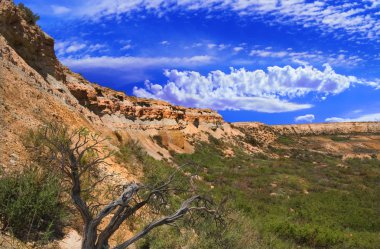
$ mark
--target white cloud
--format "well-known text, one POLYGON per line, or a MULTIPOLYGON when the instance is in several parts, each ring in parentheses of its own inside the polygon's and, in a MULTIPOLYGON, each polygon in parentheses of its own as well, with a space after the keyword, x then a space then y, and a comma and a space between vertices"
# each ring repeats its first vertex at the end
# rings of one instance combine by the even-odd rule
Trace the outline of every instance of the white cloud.
POLYGON ((59 41, 55 43, 55 48, 59 57, 63 55, 77 52, 85 48, 86 48, 86 44, 75 41, 59 41))
POLYGON ((169 41, 163 40, 165 41, 161 41, 160 44, 163 45, 169 45, 170 44, 169 41))
POLYGON ((55 48, 56 52, 59 57, 63 57, 75 54, 86 54, 96 52, 103 52, 108 51, 108 48, 106 44, 100 44, 98 43, 92 44, 87 41, 86 41, 65 40, 67 41, 57 41, 55 44, 55 48))
POLYGON ((66 52, 68 53, 72 53, 76 52, 85 48, 87 46, 84 44, 83 44, 76 43, 72 44, 66 48, 66 52))
POLYGON ((59 15, 65 14, 70 12, 71 10, 70 8, 63 6, 55 5, 51 5, 51 9, 52 8, 54 14, 59 15))
POLYGON ((120 49, 123 50, 128 50, 132 48, 132 45, 131 44, 127 44, 125 45, 120 49))
POLYGON ((105 44, 101 44, 97 43, 95 44, 93 44, 88 46, 88 50, 85 52, 94 52, 105 51, 107 50, 107 46, 105 44))
POLYGON ((307 114, 305 115, 296 117, 295 120, 295 122, 306 122, 310 123, 314 121, 315 120, 315 116, 312 114, 307 114))
POLYGON ((380 122, 380 113, 371 113, 373 114, 368 114, 364 115, 354 118, 344 118, 336 117, 326 118, 325 121, 328 122, 363 122, 368 121, 368 122, 372 121, 373 122, 375 121, 380 122))
POLYGON ((101 68, 121 70, 126 70, 130 71, 137 68, 146 68, 163 67, 174 66, 178 67, 189 66, 195 66, 208 64, 212 62, 213 58, 209 56, 201 55, 202 56, 184 57, 140 57, 124 56, 120 57, 102 56, 96 57, 88 56, 81 58, 63 58, 62 61, 64 64, 75 69, 96 69, 101 68))
POLYGON ((216 46, 217 48, 217 44, 209 43, 211 44, 207 44, 207 47, 211 49, 215 48, 216 46))
POLYGON ((219 110, 251 110, 270 113, 292 111, 310 108, 312 104, 300 104, 289 100, 312 93, 324 95, 338 94, 346 90, 356 81, 355 77, 342 75, 335 73, 329 65, 325 65, 325 69, 321 71, 310 66, 294 68, 288 66, 282 67, 268 67, 267 72, 262 70, 250 71, 243 69, 232 69, 229 74, 219 71, 212 71, 206 77, 197 72, 191 71, 166 70, 164 74, 168 77, 168 81, 164 86, 147 82, 145 88, 134 88, 134 94, 140 97, 157 98, 162 99, 177 104, 196 107, 207 107, 219 110))
POLYGON ((277 57, 281 58, 287 56, 288 54, 289 53, 285 51, 273 52, 275 51, 261 50, 253 50, 250 52, 250 56, 268 57, 272 57, 276 58, 277 57))
POLYGON ((233 49, 235 52, 239 52, 245 49, 243 48, 245 47, 236 46, 238 47, 234 47, 233 49))
POLYGON ((207 46, 209 49, 213 49, 215 48, 221 51, 226 49, 230 47, 232 45, 228 44, 222 44, 224 43, 220 44, 211 43, 207 44, 207 46))
POLYGON ((368 4, 357 2, 340 2, 333 4, 329 1, 285 0, 287 1, 275 0, 168 0, 135 0, 131 1, 113 0, 91 0, 78 7, 76 13, 77 15, 92 19, 98 19, 102 17, 115 16, 141 10, 147 10, 156 13, 161 16, 170 11, 177 9, 183 9, 193 11, 199 10, 216 11, 220 10, 234 12, 242 16, 249 16, 262 19, 263 14, 273 17, 268 19, 268 22, 292 25, 298 25, 301 27, 313 27, 319 29, 324 33, 331 33, 336 34, 338 30, 344 30, 353 37, 367 39, 377 40, 380 36, 380 30, 374 9, 379 8, 379 1, 375 0, 370 0, 368 4))
POLYGON ((357 65, 364 60, 358 56, 354 55, 349 55, 341 53, 325 55, 322 51, 297 52, 292 49, 282 50, 274 50, 270 47, 263 49, 257 49, 251 50, 249 55, 254 57, 273 58, 288 60, 296 63, 301 65, 305 65, 311 63, 320 63, 318 64, 328 63, 335 66, 346 66, 351 67, 357 65))

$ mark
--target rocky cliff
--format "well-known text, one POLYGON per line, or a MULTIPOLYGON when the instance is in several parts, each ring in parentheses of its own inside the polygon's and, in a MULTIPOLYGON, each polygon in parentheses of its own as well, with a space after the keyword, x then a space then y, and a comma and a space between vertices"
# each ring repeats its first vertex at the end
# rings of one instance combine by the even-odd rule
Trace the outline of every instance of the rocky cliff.
POLYGON ((54 51, 54 40, 40 29, 37 25, 29 23, 25 20, 25 14, 9 0, 0 0, 0 7, 0 141, 0 164, 8 165, 11 160, 8 148, 12 148, 19 156, 23 150, 21 135, 30 129, 46 121, 57 120, 73 127, 84 126, 122 142, 130 138, 140 140, 151 154, 159 159, 161 155, 170 156, 168 150, 157 145, 151 138, 158 135, 162 136, 168 148, 181 152, 191 151, 191 146, 188 142, 187 134, 196 134, 199 130, 213 132, 224 123, 222 118, 218 113, 208 109, 197 109, 175 106, 163 101, 132 97, 120 92, 91 83, 62 65, 57 58, 54 51))
POLYGON ((8 42, 17 53, 33 68, 40 74, 46 77, 50 75, 59 80, 64 80, 64 75, 60 64, 56 57, 54 50, 54 40, 37 26, 29 23, 25 20, 25 13, 20 9, 15 6, 11 0, 1 0, 0 5, 0 33, 8 42))
POLYGON ((124 93, 100 86, 96 84, 91 84, 78 74, 73 73, 69 70, 65 68, 66 84, 72 95, 78 100, 79 104, 86 108, 101 118, 103 124, 110 128, 117 129, 174 129, 178 130, 185 129, 190 123, 196 127, 203 125, 213 127, 217 127, 223 123, 223 118, 217 112, 207 109, 186 108, 181 106, 175 106, 163 101, 151 99, 147 99, 128 96, 124 93))
POLYGON ((380 122, 343 122, 341 123, 325 123, 311 124, 289 125, 278 125, 272 126, 273 130, 277 133, 283 135, 298 135, 302 136, 311 135, 322 135, 349 134, 372 133, 380 133, 380 122))

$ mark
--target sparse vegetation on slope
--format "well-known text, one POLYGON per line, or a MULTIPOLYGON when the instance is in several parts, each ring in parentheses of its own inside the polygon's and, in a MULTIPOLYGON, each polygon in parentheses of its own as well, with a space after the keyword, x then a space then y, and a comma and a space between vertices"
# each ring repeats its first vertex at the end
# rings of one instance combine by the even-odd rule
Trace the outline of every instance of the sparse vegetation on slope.
MULTIPOLYGON (((293 139, 292 144, 286 139, 286 143, 295 145, 286 149, 271 149, 279 155, 278 159, 269 158, 247 154, 235 147, 235 157, 223 158, 223 147, 229 145, 218 143, 209 144, 205 143, 198 144, 196 152, 190 155, 175 155, 176 163, 194 162, 200 167, 199 174, 208 184, 214 187, 209 191, 215 196, 230 196, 229 206, 235 211, 239 211, 255 225, 251 228, 258 232, 263 244, 270 245, 274 248, 295 248, 299 246, 303 248, 377 248, 380 242, 380 185, 380 162, 376 159, 355 159, 344 161, 338 156, 298 148, 297 141, 293 139)), ((280 143, 285 144, 281 138, 280 143)))
POLYGON ((28 23, 28 24, 35 25, 36 23, 40 18, 40 16, 32 11, 31 9, 26 6, 22 3, 19 3, 18 5, 18 9, 21 10, 24 18, 28 23))
POLYGON ((36 166, 25 167, 21 172, 8 173, 0 177, 0 221, 2 228, 1 230, 9 232, 22 240, 37 240, 44 242, 56 237, 61 233, 62 224, 66 215, 65 208, 60 201, 61 188, 58 178, 53 174, 36 166))

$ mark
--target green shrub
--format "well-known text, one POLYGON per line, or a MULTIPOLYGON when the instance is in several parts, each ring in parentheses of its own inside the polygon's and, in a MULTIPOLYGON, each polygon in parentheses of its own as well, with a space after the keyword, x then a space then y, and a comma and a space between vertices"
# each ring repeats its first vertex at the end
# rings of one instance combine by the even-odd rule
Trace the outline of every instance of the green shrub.
POLYGON ((156 143, 156 144, 160 146, 161 147, 167 147, 165 146, 164 146, 162 136, 158 135, 154 135, 152 138, 156 143))
POLYGON ((334 230, 330 229, 326 227, 307 224, 300 225, 287 222, 283 222, 285 223, 280 223, 275 226, 275 231, 281 236, 287 239, 291 238, 292 239, 301 244, 305 244, 314 247, 323 247, 323 248, 332 246, 344 242, 345 238, 343 234, 334 230))
POLYGON ((48 240, 60 233, 60 228, 63 221, 64 213, 64 209, 60 202, 60 181, 51 173, 39 170, 38 167, 26 167, 23 171, 2 176, 0 179, 0 222, 5 230, 9 231, 18 238, 24 240, 48 240))
POLYGON ((120 152, 116 153, 116 156, 121 163, 127 163, 133 161, 143 162, 147 155, 146 151, 143 148, 140 143, 136 140, 128 140, 128 142, 121 146, 119 151, 120 152))
POLYGON ((293 138, 286 136, 283 135, 279 136, 276 140, 276 142, 281 143, 279 144, 287 145, 287 146, 295 144, 296 142, 293 138))
POLYGON ((30 8, 26 7, 23 3, 19 3, 18 6, 19 10, 21 10, 24 18, 29 24, 35 25, 36 23, 40 18, 40 16, 39 15, 34 13, 30 8))
POLYGON ((332 136, 331 139, 333 141, 340 142, 349 141, 351 138, 348 136, 332 136))

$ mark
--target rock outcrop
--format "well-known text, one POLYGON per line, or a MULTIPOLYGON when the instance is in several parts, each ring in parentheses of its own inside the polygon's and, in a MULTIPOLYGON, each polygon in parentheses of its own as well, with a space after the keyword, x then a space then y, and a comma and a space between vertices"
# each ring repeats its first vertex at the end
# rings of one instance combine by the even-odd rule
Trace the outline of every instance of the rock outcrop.
POLYGON ((340 123, 324 123, 310 124, 288 125, 278 125, 272 126, 273 130, 277 133, 283 135, 298 135, 302 136, 313 135, 324 135, 351 134, 380 133, 380 122, 344 122, 340 123))
POLYGON ((81 76, 65 69, 66 80, 66 84, 72 95, 78 100, 81 105, 100 117, 103 123, 110 128, 117 129, 184 129, 187 125, 191 124, 196 127, 203 125, 214 127, 220 126, 224 122, 222 116, 216 112, 208 109, 184 108, 186 107, 172 105, 167 102, 159 100, 140 98, 129 96, 122 92, 114 91, 114 90, 90 83, 81 76))
POLYGON ((0 33, 14 49, 29 65, 46 78, 50 75, 58 80, 64 80, 64 75, 60 64, 56 57, 54 50, 54 40, 37 26, 29 23, 25 20, 23 11, 16 7, 11 0, 0 0, 0 33))

